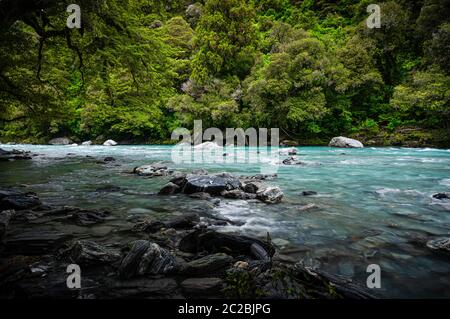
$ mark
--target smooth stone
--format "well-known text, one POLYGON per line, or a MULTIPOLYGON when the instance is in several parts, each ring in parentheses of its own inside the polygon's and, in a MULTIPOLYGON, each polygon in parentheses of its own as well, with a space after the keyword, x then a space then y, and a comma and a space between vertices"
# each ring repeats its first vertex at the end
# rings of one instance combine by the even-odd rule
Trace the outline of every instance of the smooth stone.
POLYGON ((82 144, 80 145, 86 146, 90 146, 94 143, 93 142, 89 140, 89 141, 82 142, 82 144))
POLYGON ((183 189, 183 193, 188 194, 199 193, 204 192, 208 193, 212 195, 219 195, 223 191, 228 191, 242 187, 239 179, 235 177, 223 174, 217 174, 215 175, 187 175, 186 179, 186 183, 183 189))
POLYGON ((341 137, 335 137, 330 141, 329 145, 330 147, 349 148, 363 148, 364 146, 361 142, 357 140, 344 137, 340 136, 341 137))
POLYGON ((108 140, 104 142, 103 145, 106 146, 115 146, 119 144, 113 140, 108 140))

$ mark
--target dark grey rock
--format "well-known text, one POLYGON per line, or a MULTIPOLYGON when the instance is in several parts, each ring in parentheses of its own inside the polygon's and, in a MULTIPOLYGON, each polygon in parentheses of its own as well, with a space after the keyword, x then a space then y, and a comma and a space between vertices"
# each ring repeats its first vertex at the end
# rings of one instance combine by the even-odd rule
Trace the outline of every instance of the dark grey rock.
POLYGON ((232 257, 223 253, 216 253, 218 254, 209 255, 189 262, 185 265, 181 271, 182 274, 189 274, 195 276, 202 275, 206 275, 226 270, 231 265, 233 261, 232 257))
POLYGON ((266 203, 273 204, 281 202, 282 199, 284 195, 280 188, 276 187, 269 187, 257 193, 257 199, 258 199, 266 203))
POLYGON ((170 182, 163 186, 163 187, 159 192, 158 194, 161 195, 172 195, 181 192, 181 188, 177 184, 170 182))
POLYGON ((221 192, 221 196, 225 197, 223 198, 234 199, 239 199, 243 200, 256 199, 257 195, 253 193, 247 193, 240 189, 236 189, 229 191, 225 191, 221 192))
POLYGON ((223 191, 229 191, 235 189, 241 188, 241 183, 239 179, 235 177, 221 174, 216 175, 188 175, 186 178, 186 183, 183 189, 183 193, 188 194, 199 193, 204 192, 208 193, 212 195, 219 195, 223 191))
POLYGON ((136 275, 153 274, 153 275, 160 274, 166 274, 174 271, 177 267, 177 263, 174 257, 166 250, 162 248, 157 244, 144 240, 138 240, 133 243, 130 251, 124 258, 118 270, 119 276, 123 278, 131 278, 136 275))
POLYGON ((81 265, 87 265, 108 264, 117 261, 121 258, 120 254, 116 251, 105 247, 97 243, 91 241, 81 240, 73 243, 69 249, 67 253, 69 257, 72 262, 81 265))
POLYGON ((0 210, 23 210, 27 209, 34 208, 41 205, 41 202, 35 193, 25 193, 17 192, 10 190, 0 190, 0 210))
POLYGON ((313 191, 304 191, 300 194, 303 196, 313 196, 318 194, 317 192, 313 191))
POLYGON ((431 249, 434 250, 443 252, 450 253, 450 238, 439 238, 437 239, 431 240, 427 242, 426 246, 431 249))
POLYGON ((450 199, 450 193, 436 193, 438 194, 434 194, 433 197, 434 198, 439 200, 443 200, 450 199))
POLYGON ((51 253, 62 245, 65 241, 69 240, 72 236, 67 234, 57 232, 40 230, 38 231, 25 232, 18 235, 8 237, 5 242, 6 249, 4 253, 8 255, 17 255, 36 256, 51 253))
POLYGON ((105 284, 105 296, 116 299, 131 298, 138 298, 157 297, 170 298, 172 294, 174 294, 177 288, 177 284, 175 280, 170 278, 155 279, 141 278, 134 278, 136 279, 120 280, 108 280, 105 284))

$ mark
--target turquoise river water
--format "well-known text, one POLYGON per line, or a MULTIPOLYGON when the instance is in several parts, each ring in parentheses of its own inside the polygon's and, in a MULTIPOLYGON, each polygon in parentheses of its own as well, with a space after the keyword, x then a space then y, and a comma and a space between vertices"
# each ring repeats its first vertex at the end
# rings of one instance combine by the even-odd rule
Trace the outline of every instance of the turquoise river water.
MULTIPOLYGON (((0 145, 5 150, 18 149, 40 154, 31 161, 0 162, 0 187, 13 186, 36 192, 45 203, 56 205, 70 205, 88 208, 103 208, 112 211, 117 225, 135 215, 158 218, 208 209, 208 213, 242 222, 243 226, 228 226, 219 230, 265 237, 268 231, 275 243, 288 248, 297 247, 297 259, 310 266, 347 277, 362 285, 366 284, 368 264, 378 264, 381 268, 381 288, 375 292, 383 297, 406 298, 432 297, 437 298, 450 298, 450 257, 430 250, 423 243, 434 238, 450 237, 450 201, 433 199, 432 195, 439 192, 450 192, 450 150, 392 148, 338 149, 323 147, 299 147, 299 158, 305 165, 277 167, 278 178, 267 182, 281 188, 286 196, 279 205, 269 205, 258 202, 222 199, 220 206, 206 206, 203 202, 181 195, 165 197, 154 195, 169 178, 143 178, 127 173, 137 166, 167 160, 170 168, 187 172, 195 168, 204 168, 212 172, 228 172, 240 175, 260 174, 260 166, 251 163, 179 164, 171 163, 171 146, 60 146, 0 145), (112 155, 117 161, 107 165, 99 165, 96 161, 112 155), (113 192, 99 192, 95 190, 106 186, 118 186, 121 190, 113 192), (303 191, 316 191, 318 195, 305 197, 299 194, 303 191)), ((274 162, 267 158, 266 164, 274 162)))

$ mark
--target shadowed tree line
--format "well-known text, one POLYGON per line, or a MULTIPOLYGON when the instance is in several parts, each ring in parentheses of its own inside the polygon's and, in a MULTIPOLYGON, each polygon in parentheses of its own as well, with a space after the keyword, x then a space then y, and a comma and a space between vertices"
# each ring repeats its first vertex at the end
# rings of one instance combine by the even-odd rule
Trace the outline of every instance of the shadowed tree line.
POLYGON ((174 128, 181 126, 192 128, 194 119, 202 119, 205 127, 279 127, 286 138, 306 143, 318 143, 338 134, 347 134, 368 139, 373 138, 379 143, 400 143, 409 138, 425 143, 436 141, 443 146, 449 146, 450 94, 449 62, 450 42, 450 0, 396 1, 380 1, 382 29, 368 29, 366 25, 368 0, 327 1, 263 0, 150 1, 138 0, 76 0, 82 11, 82 29, 70 29, 66 27, 68 1, 1 0, 0 5, 1 27, 0 38, 0 136, 2 140, 44 142, 50 137, 66 135, 80 140, 107 137, 128 141, 153 143, 166 141, 174 128), (403 132, 416 132, 405 137, 403 132))

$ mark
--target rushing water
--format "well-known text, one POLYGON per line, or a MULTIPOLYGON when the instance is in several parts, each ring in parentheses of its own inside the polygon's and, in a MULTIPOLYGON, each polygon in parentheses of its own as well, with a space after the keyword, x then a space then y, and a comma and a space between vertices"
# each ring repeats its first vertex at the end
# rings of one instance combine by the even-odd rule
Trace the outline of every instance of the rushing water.
MULTIPOLYGON (((438 237, 450 237, 450 202, 433 199, 432 195, 438 192, 450 191, 450 150, 393 148, 339 149, 323 147, 300 147, 298 157, 307 165, 278 167, 278 178, 268 183, 281 187, 285 194, 283 202, 277 205, 222 199, 221 206, 215 207, 206 202, 192 199, 182 195, 165 197, 155 195, 168 178, 143 178, 127 173, 137 166, 163 160, 170 161, 171 146, 120 146, 114 147, 92 146, 60 146, 0 145, 4 149, 9 150, 13 148, 32 151, 41 155, 30 161, 0 163, 0 186, 19 186, 38 193, 43 202, 54 205, 70 205, 88 208, 102 208, 112 211, 118 226, 132 217, 146 215, 157 218, 188 212, 206 211, 211 214, 243 222, 243 226, 229 226, 220 230, 264 237, 268 231, 275 243, 289 248, 297 247, 295 256, 306 264, 350 278, 361 285, 365 285, 367 276, 366 269, 369 264, 380 264, 382 288, 377 292, 386 297, 450 297, 450 257, 428 250, 421 242, 438 237), (112 155, 117 161, 107 165, 99 165, 96 161, 112 155), (121 189, 112 193, 98 190, 106 186, 117 186, 121 189), (319 192, 316 196, 307 197, 298 195, 305 190, 319 192), (305 205, 315 204, 314 208, 304 209, 305 205)), ((171 168, 187 172, 195 168, 205 168, 212 172, 227 172, 243 175, 258 174, 261 168, 253 164, 201 164, 203 165, 171 164, 171 168)))

